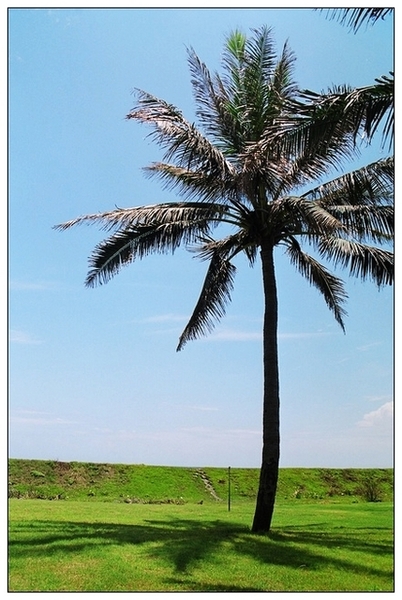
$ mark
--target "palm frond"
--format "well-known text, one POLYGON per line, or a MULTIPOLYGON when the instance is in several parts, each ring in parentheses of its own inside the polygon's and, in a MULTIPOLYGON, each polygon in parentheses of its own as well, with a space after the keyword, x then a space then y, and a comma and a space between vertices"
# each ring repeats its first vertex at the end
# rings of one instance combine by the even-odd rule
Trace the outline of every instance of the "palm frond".
POLYGON ((134 207, 136 208, 123 209, 119 208, 109 211, 84 215, 53 226, 54 230, 64 231, 78 225, 84 224, 97 224, 102 226, 101 228, 106 231, 118 227, 126 225, 130 223, 135 223, 140 220, 141 220, 138 215, 143 207, 134 207))
POLYGON ((375 80, 374 84, 355 89, 347 88, 332 88, 325 94, 319 94, 305 89, 302 94, 305 105, 300 107, 301 113, 305 115, 312 109, 322 117, 328 110, 332 119, 341 119, 353 134, 355 142, 360 131, 371 141, 379 126, 385 120, 383 131, 383 144, 388 138, 391 146, 394 135, 394 75, 392 71, 388 76, 383 76, 375 80))
POLYGON ((219 220, 223 216, 225 209, 223 206, 212 202, 172 202, 124 209, 122 208, 116 208, 115 210, 85 215, 79 217, 54 226, 54 229, 62 231, 84 223, 102 225, 101 229, 107 231, 117 228, 124 228, 140 224, 145 225, 157 222, 160 224, 176 222, 181 224, 203 222, 219 220))
POLYGON ((190 222, 171 221, 164 223, 155 222, 148 224, 143 224, 120 230, 96 246, 90 258, 90 269, 86 281, 86 286, 93 286, 97 283, 104 284, 120 271, 121 267, 137 259, 141 259, 152 253, 173 253, 181 244, 191 244, 196 242, 200 236, 205 235, 209 230, 209 221, 190 222))
POLYGON ((96 246, 90 258, 90 269, 85 285, 92 286, 98 283, 104 283, 120 271, 121 267, 138 258, 142 258, 148 254, 155 253, 174 252, 180 245, 194 243, 200 236, 204 236, 222 219, 222 207, 214 204, 188 203, 176 203, 129 209, 94 215, 88 215, 59 226, 60 228, 65 229, 88 220, 107 224, 104 228, 110 229, 114 226, 120 227, 114 234, 96 246))
POLYGON ((274 72, 277 58, 272 33, 272 28, 265 26, 252 30, 254 35, 247 38, 245 58, 246 67, 244 75, 246 83, 249 83, 249 92, 262 87, 270 81, 274 72))
POLYGON ((276 153, 274 159, 281 168, 280 181, 275 197, 291 192, 295 187, 299 187, 321 178, 333 170, 341 169, 345 160, 358 156, 359 150, 355 143, 355 123, 344 117, 344 105, 340 106, 333 102, 324 102, 322 95, 317 94, 310 102, 304 101, 302 95, 300 100, 294 99, 287 102, 282 112, 271 126, 266 128, 259 143, 260 149, 269 159, 271 148, 275 148, 276 153))
POLYGON ((355 34, 363 24, 369 24, 374 25, 378 20, 382 20, 394 12, 394 8, 378 7, 374 7, 368 8, 361 7, 357 8, 348 8, 314 9, 319 11, 327 10, 327 14, 332 18, 336 19, 343 25, 350 27, 355 34))
POLYGON ((321 205, 317 202, 306 201, 303 197, 293 197, 291 196, 272 202, 269 208, 273 220, 277 221, 281 234, 285 236, 290 235, 300 235, 319 236, 325 233, 343 230, 345 229, 341 221, 328 210, 326 206, 321 205))
POLYGON ((138 103, 127 116, 127 119, 134 119, 151 126, 153 130, 151 134, 160 147, 165 150, 163 162, 174 162, 178 166, 195 171, 202 170, 222 180, 232 177, 235 172, 234 167, 226 159, 223 153, 203 135, 199 132, 195 125, 189 123, 175 107, 141 90, 137 90, 138 103))
POLYGON ((213 256, 210 262, 200 296, 192 315, 188 323, 180 337, 177 351, 180 351, 188 341, 196 339, 212 330, 217 321, 224 316, 227 303, 231 300, 230 292, 232 291, 236 267, 223 257, 217 251, 213 256))
POLYGON ((238 219, 236 224, 240 227, 237 232, 221 239, 217 240, 209 236, 200 237, 198 245, 194 247, 194 251, 199 258, 203 260, 213 260, 215 255, 219 254, 220 257, 231 261, 239 252, 244 252, 249 260, 251 266, 253 266, 257 255, 258 243, 253 235, 254 233, 246 223, 243 227, 238 219))
MULTIPOLYGON (((273 120, 273 116, 278 114, 280 107, 278 103, 278 95, 275 91, 273 81, 276 76, 276 85, 280 74, 280 68, 275 71, 277 57, 274 48, 271 28, 263 27, 254 31, 254 36, 247 38, 237 31, 229 37, 223 59, 223 64, 226 74, 221 81, 225 89, 226 102, 225 107, 231 127, 233 147, 238 154, 245 151, 248 144, 257 142, 268 123, 273 120)), ((283 69, 290 67, 290 54, 285 51, 282 57, 282 65, 283 69)))
POLYGON ((350 275, 358 277, 363 280, 370 279, 380 286, 393 284, 394 274, 394 260, 393 253, 385 250, 350 240, 329 236, 321 239, 319 245, 319 250, 321 255, 349 270, 350 275))
POLYGON ((278 85, 278 69, 276 63, 277 59, 272 37, 272 30, 266 26, 254 31, 254 36, 247 39, 245 64, 242 81, 244 93, 243 103, 246 108, 243 112, 244 118, 247 123, 246 128, 247 132, 247 142, 258 141, 266 126, 280 111, 280 103, 278 103, 278 95, 273 85, 276 76, 276 81, 278 85))
MULTIPOLYGON (((257 145, 257 157, 261 153, 262 146, 260 142, 269 139, 274 140, 283 133, 285 125, 289 123, 291 117, 288 113, 288 106, 298 94, 298 87, 293 78, 294 74, 294 65, 296 58, 286 42, 281 55, 275 64, 273 60, 274 54, 269 64, 269 71, 265 70, 263 78, 258 71, 258 61, 252 72, 255 80, 253 87, 252 77, 249 85, 250 91, 247 103, 250 108, 247 114, 252 127, 248 125, 249 133, 244 153, 253 156, 253 146, 257 145)), ((276 162, 276 172, 279 172, 278 165, 284 165, 282 150, 276 149, 274 143, 264 147, 270 151, 264 153, 264 162, 260 164, 262 168, 270 166, 270 172, 276 162)), ((281 170, 279 176, 284 176, 281 170)))
POLYGON ((135 256, 135 245, 140 235, 139 231, 134 231, 130 229, 116 232, 107 239, 99 243, 94 249, 89 259, 89 270, 85 282, 86 287, 93 287, 98 284, 101 285, 106 283, 112 278, 120 272, 121 268, 134 260, 135 256))
POLYGON ((295 238, 287 240, 287 252, 292 262, 303 276, 322 293, 328 307, 333 313, 336 320, 344 331, 345 329, 343 320, 347 313, 343 308, 343 304, 347 298, 347 295, 342 280, 332 274, 321 264, 315 259, 303 251, 295 238))
POLYGON ((293 78, 296 57, 294 53, 289 47, 287 42, 283 46, 282 54, 275 67, 272 79, 272 89, 275 93, 282 106, 286 106, 286 103, 293 101, 300 91, 297 84, 293 78))
POLYGON ((232 100, 238 100, 242 91, 242 73, 244 66, 247 38, 240 30, 235 30, 227 37, 222 56, 222 65, 225 73, 223 80, 225 87, 228 91, 232 100))
POLYGON ((162 182, 164 189, 176 191, 186 202, 198 199, 198 202, 206 203, 211 202, 215 204, 226 205, 231 202, 232 198, 235 198, 241 185, 241 174, 237 174, 228 179, 224 180, 212 173, 201 169, 197 170, 192 170, 171 164, 159 162, 154 162, 144 168, 144 172, 147 177, 154 177, 158 179, 162 182))
POLYGON ((389 138, 389 147, 391 147, 394 136, 394 74, 390 72, 390 76, 383 76, 375 81, 374 85, 356 89, 347 96, 346 112, 353 114, 356 131, 362 127, 366 136, 370 141, 383 121, 383 144, 389 138))
POLYGON ((227 107, 229 100, 227 91, 222 81, 217 74, 213 78, 207 67, 200 59, 191 47, 188 51, 188 62, 192 78, 193 94, 197 106, 196 113, 205 133, 213 138, 214 143, 218 148, 221 147, 225 155, 231 156, 230 146, 238 147, 238 142, 233 143, 237 135, 236 129, 237 125, 227 107))
POLYGON ((394 190, 394 158, 389 158, 384 160, 380 160, 345 174, 304 193, 302 197, 308 200, 320 200, 321 204, 326 206, 342 204, 360 205, 365 204, 379 205, 392 203, 392 199, 394 190))
POLYGON ((357 205, 348 205, 343 204, 336 206, 331 206, 329 212, 342 223, 349 236, 361 242, 368 241, 376 243, 392 243, 394 236, 394 210, 393 206, 357 205))
POLYGON ((337 178, 303 194, 302 199, 312 200, 314 204, 318 204, 340 221, 347 230, 349 235, 356 237, 361 241, 365 238, 376 240, 377 242, 390 240, 394 232, 394 212, 393 203, 394 181, 393 158, 382 161, 378 161, 337 178))

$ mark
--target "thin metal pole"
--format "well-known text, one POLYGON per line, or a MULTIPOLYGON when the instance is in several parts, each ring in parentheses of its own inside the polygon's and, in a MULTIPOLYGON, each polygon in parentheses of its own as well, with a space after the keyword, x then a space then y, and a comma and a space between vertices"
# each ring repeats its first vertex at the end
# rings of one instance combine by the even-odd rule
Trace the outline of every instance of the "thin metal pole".
POLYGON ((228 470, 228 510, 230 513, 231 505, 231 468, 229 465, 228 470))

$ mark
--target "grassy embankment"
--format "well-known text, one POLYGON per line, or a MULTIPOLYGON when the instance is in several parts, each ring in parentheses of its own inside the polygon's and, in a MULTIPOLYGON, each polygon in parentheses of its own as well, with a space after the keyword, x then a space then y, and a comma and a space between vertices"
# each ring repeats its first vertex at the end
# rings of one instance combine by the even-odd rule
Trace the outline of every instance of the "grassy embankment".
MULTIPOLYGON (((137 503, 188 503, 227 500, 229 487, 228 468, 187 468, 138 465, 110 464, 25 460, 10 459, 9 464, 9 497, 39 499, 117 501, 137 503)), ((344 499, 349 501, 374 500, 393 501, 393 469, 280 469, 277 499, 281 500, 300 499, 307 500, 344 499)), ((230 486, 231 498, 234 502, 255 499, 258 485, 259 469, 231 468, 230 486)))

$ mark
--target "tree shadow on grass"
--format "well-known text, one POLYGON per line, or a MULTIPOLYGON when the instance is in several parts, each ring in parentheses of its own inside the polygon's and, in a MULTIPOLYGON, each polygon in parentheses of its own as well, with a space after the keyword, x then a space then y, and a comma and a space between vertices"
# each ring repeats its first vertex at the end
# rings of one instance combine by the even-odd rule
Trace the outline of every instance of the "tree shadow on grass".
MULTIPOLYGON (((121 545, 126 544, 142 546, 145 554, 152 558, 161 560, 172 567, 172 577, 167 583, 189 583, 189 577, 197 564, 204 560, 219 560, 228 544, 233 553, 250 557, 261 564, 287 567, 297 569, 304 567, 314 570, 328 567, 352 572, 356 575, 389 578, 390 572, 380 567, 373 567, 372 557, 388 556, 392 564, 393 543, 377 542, 377 536, 381 528, 373 528, 372 540, 367 534, 367 528, 351 530, 341 528, 326 531, 322 523, 309 524, 307 528, 300 526, 280 527, 268 536, 252 535, 248 528, 228 521, 183 519, 172 517, 164 520, 145 520, 138 524, 125 524, 53 521, 35 521, 14 526, 9 545, 10 558, 38 558, 56 554, 75 554, 99 547, 103 551, 106 545, 121 545), (361 559, 353 561, 353 550, 367 555, 367 562, 361 559), (349 550, 346 560, 334 549, 349 550)), ((219 590, 216 586, 200 588, 198 584, 196 591, 261 591, 256 589, 231 586, 224 586, 219 590)))
POLYGON ((321 523, 316 525, 310 523, 308 528, 294 526, 282 527, 268 535, 272 544, 267 544, 265 539, 260 536, 253 536, 244 542, 239 543, 237 549, 241 553, 249 555, 262 563, 288 566, 296 569, 307 568, 312 571, 328 567, 365 576, 390 577, 390 571, 382 568, 372 566, 372 559, 375 558, 374 564, 378 565, 378 560, 380 556, 389 558, 389 564, 392 570, 393 544, 384 541, 380 543, 376 539, 382 528, 371 528, 373 536, 367 535, 369 529, 365 527, 362 531, 339 528, 339 530, 323 531, 321 523), (348 551, 347 559, 340 558, 344 550, 348 551), (358 552, 361 557, 353 560, 358 552), (362 556, 366 556, 366 561, 362 560, 362 556), (317 532, 312 531, 316 526, 317 532))

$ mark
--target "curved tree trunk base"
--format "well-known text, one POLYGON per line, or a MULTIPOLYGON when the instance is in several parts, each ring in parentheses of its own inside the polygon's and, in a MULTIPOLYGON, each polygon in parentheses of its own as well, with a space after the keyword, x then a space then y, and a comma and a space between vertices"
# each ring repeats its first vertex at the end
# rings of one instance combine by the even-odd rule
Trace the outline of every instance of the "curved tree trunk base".
POLYGON ((268 463, 263 464, 261 468, 259 487, 254 518, 251 530, 252 533, 265 534, 269 533, 274 509, 277 485, 278 477, 278 462, 274 459, 268 463))

